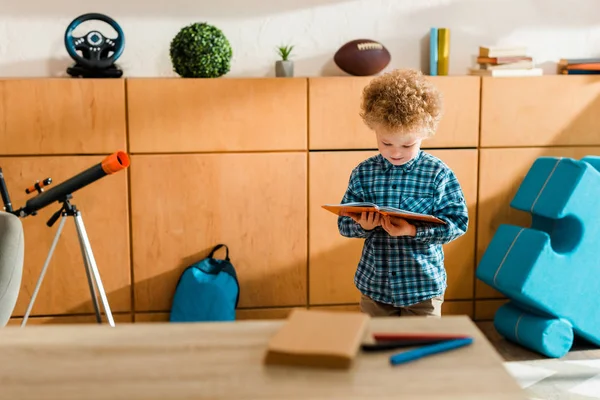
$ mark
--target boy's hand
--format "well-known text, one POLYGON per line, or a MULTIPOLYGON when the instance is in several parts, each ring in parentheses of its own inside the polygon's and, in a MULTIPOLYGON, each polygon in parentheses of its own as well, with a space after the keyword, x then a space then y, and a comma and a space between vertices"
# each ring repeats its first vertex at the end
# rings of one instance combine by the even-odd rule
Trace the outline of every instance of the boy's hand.
POLYGON ((404 219, 396 217, 383 216, 381 220, 381 224, 383 228, 389 235, 394 236, 416 236, 416 227, 404 219))
POLYGON ((359 223, 362 228, 367 231, 371 230, 382 224, 381 223, 381 218, 379 213, 372 212, 366 213, 368 212, 362 212, 361 214, 357 213, 342 213, 343 216, 347 216, 351 218, 358 223, 359 223))

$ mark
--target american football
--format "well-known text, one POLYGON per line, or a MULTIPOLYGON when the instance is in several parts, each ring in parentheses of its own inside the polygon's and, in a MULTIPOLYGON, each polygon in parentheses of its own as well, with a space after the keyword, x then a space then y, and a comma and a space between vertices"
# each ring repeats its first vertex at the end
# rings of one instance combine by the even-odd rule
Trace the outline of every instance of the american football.
POLYGON ((334 59, 335 64, 342 70, 350 75, 359 76, 365 76, 374 75, 382 71, 391 62, 391 55, 387 49, 380 43, 376 41, 367 39, 357 39, 346 43, 335 52, 334 59))

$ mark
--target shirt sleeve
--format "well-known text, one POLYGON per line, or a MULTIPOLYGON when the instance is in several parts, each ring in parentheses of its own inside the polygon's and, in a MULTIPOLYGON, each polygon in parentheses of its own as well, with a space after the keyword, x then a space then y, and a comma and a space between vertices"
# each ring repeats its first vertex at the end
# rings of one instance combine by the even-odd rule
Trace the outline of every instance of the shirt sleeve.
POLYGON ((422 242, 434 244, 445 244, 454 240, 466 233, 469 221, 467 205, 460 185, 454 173, 450 170, 446 170, 439 175, 437 180, 433 211, 433 215, 447 222, 443 225, 437 225, 421 224, 416 227, 416 235, 415 239, 422 242))
MULTIPOLYGON (((370 232, 365 230, 356 222, 350 217, 344 216, 338 216, 338 228, 341 235, 350 238, 366 238, 370 232)), ((364 201, 364 197, 362 187, 359 180, 357 171, 355 168, 351 174, 347 188, 342 200, 341 203, 356 202, 360 202, 364 201)))

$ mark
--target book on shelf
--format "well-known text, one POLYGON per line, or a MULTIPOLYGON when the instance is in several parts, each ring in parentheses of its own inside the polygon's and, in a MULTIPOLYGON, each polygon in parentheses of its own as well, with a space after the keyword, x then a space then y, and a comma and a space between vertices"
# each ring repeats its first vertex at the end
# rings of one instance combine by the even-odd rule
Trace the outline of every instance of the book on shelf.
POLYGON ((449 73, 450 47, 450 28, 443 28, 434 27, 430 28, 429 43, 429 76, 447 76, 449 73))
POLYGON ((429 75, 433 76, 437 76, 438 74, 438 28, 432 27, 430 28, 429 45, 429 75))
POLYGON ((600 63, 600 57, 592 57, 588 58, 563 58, 559 60, 559 64, 572 65, 578 64, 593 63, 593 64, 600 63))
POLYGON ((483 76, 500 77, 514 77, 537 76, 542 76, 544 71, 540 68, 534 68, 512 69, 489 69, 473 68, 469 71, 471 75, 483 76))
POLYGON ((533 62, 533 58, 530 56, 515 56, 497 57, 493 57, 477 56, 477 63, 481 64, 498 65, 503 65, 516 63, 527 62, 533 62))
POLYGON ((528 54, 528 50, 526 46, 514 45, 516 46, 480 46, 477 58, 477 65, 469 70, 469 74, 479 76, 502 77, 535 76, 539 76, 543 75, 543 69, 536 67, 533 58, 528 54))
POLYGON ((488 62, 478 59, 478 64, 480 68, 479 69, 493 70, 504 69, 531 69, 535 67, 533 61, 529 60, 518 60, 510 62, 488 62))
POLYGON ((518 45, 512 46, 479 46, 479 56, 482 57, 492 58, 497 57, 517 57, 526 55, 528 49, 526 46, 518 45))
POLYGON ((322 205, 322 208, 335 214, 340 215, 343 213, 354 213, 359 214, 363 212, 376 212, 381 215, 385 215, 402 218, 411 221, 426 222, 436 224, 446 224, 446 222, 432 215, 417 213, 393 207, 380 206, 370 202, 349 202, 351 203, 335 204, 328 204, 322 205))
POLYGON ((557 65, 557 73, 561 74, 570 75, 591 75, 600 74, 600 58, 593 57, 591 58, 582 58, 564 59, 560 59, 557 65))

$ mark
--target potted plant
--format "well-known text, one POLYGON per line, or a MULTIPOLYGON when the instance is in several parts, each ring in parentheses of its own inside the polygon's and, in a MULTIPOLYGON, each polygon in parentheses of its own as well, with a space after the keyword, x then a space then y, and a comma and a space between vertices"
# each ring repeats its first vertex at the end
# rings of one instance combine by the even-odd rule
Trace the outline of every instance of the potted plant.
POLYGON ((170 44, 170 56, 174 71, 182 77, 189 78, 215 78, 224 75, 230 71, 232 55, 232 48, 228 40, 220 29, 206 23, 194 23, 182 28, 172 40, 170 44))
POLYGON ((294 77, 294 65, 293 61, 289 59, 292 50, 295 46, 291 45, 289 46, 280 46, 277 48, 279 56, 282 58, 276 61, 275 70, 277 77, 294 77))

